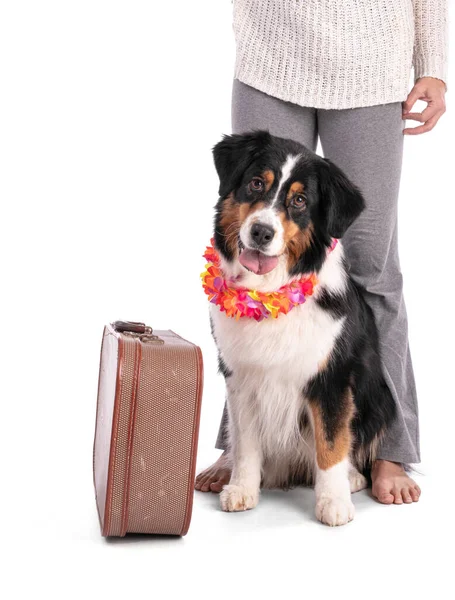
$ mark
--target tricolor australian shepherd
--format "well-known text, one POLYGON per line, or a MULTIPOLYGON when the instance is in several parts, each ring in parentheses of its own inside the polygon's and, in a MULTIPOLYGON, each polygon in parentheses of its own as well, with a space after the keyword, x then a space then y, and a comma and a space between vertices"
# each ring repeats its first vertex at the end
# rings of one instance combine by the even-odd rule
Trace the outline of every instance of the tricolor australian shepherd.
POLYGON ((219 497, 225 511, 237 511, 255 508, 261 487, 288 487, 299 484, 315 485, 317 519, 329 525, 341 525, 351 521, 355 513, 350 493, 365 488, 378 443, 394 416, 395 405, 382 374, 377 331, 372 313, 348 272, 341 242, 333 248, 333 239, 339 239, 364 208, 364 201, 360 192, 334 164, 293 141, 276 137, 263 130, 225 137, 214 147, 214 161, 220 179, 219 198, 216 209, 214 238, 224 276, 243 288, 269 292, 313 272, 318 280, 313 295, 288 313, 258 322, 248 317, 230 318, 215 305, 211 305, 212 330, 219 352, 219 364, 227 385, 229 451, 232 461, 232 478, 219 497))

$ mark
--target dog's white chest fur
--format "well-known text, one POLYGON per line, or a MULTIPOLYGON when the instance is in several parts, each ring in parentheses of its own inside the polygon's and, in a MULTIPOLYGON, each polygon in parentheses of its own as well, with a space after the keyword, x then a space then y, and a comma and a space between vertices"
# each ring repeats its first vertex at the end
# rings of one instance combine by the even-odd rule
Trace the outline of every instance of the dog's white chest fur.
POLYGON ((233 371, 246 369, 252 373, 256 371, 264 371, 264 375, 271 371, 286 374, 287 383, 291 379, 297 385, 302 386, 317 373, 322 363, 327 359, 342 328, 343 319, 334 319, 330 313, 320 308, 312 296, 303 304, 295 308, 286 315, 281 315, 276 319, 270 318, 260 322, 245 318, 237 320, 228 317, 212 304, 212 316, 217 342, 224 360, 229 369, 233 371))
POLYGON ((210 305, 215 335, 222 357, 230 370, 246 369, 252 371, 264 371, 264 375, 271 370, 286 373, 296 385, 302 386, 317 373, 321 363, 327 359, 343 327, 343 319, 337 319, 328 311, 321 308, 316 301, 324 288, 329 292, 342 293, 346 286, 346 274, 342 265, 343 251, 339 243, 325 262, 318 276, 319 281, 314 295, 308 298, 305 303, 292 309, 287 315, 281 314, 275 319, 270 317, 260 322, 243 317, 238 320, 227 316, 215 305, 210 305))
POLYGON ((299 417, 306 400, 302 394, 306 385, 324 366, 343 328, 344 318, 337 318, 319 306, 316 300, 324 287, 331 291, 341 292, 346 284, 344 271, 341 266, 342 249, 337 247, 325 264, 319 275, 319 283, 314 296, 308 298, 304 304, 294 308, 286 315, 281 315, 276 319, 270 318, 259 322, 246 318, 236 320, 227 316, 215 305, 211 305, 211 313, 216 341, 224 362, 232 374, 227 380, 229 403, 235 402, 238 412, 247 411, 259 437, 265 455, 281 458, 288 461, 290 455, 304 452, 299 431, 299 417))

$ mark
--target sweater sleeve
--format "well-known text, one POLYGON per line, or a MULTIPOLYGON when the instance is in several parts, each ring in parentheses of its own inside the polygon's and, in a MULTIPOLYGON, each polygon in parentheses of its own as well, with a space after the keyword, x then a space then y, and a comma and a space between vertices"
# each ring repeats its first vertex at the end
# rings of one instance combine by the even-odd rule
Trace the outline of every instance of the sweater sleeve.
POLYGON ((413 56, 414 76, 415 80, 426 76, 440 79, 447 84, 448 40, 448 0, 413 0, 414 9, 415 31, 414 49, 413 56))

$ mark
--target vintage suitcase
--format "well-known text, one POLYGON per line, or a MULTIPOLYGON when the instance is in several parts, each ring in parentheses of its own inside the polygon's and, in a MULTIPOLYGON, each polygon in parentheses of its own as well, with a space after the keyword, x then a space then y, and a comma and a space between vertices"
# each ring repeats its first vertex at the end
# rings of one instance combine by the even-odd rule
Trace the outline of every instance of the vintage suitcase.
POLYGON ((187 533, 191 518, 203 377, 203 363, 200 349, 171 331, 153 331, 142 323, 116 322, 104 328, 101 353, 93 463, 95 492, 102 536, 124 536, 127 532, 183 535, 187 533))

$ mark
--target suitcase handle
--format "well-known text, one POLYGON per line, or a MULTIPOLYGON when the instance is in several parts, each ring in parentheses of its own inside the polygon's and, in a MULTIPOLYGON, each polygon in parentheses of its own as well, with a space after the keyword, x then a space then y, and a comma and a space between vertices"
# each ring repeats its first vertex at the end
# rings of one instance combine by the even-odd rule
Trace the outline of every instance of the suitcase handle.
POLYGON ((139 322, 123 321, 115 321, 112 325, 115 330, 119 332, 127 332, 141 334, 152 334, 152 328, 147 326, 143 323, 139 322))
POLYGON ((165 341, 158 336, 153 334, 153 329, 141 322, 121 321, 115 321, 112 325, 115 331, 122 333, 125 335, 139 338, 142 342, 163 344, 165 341))

